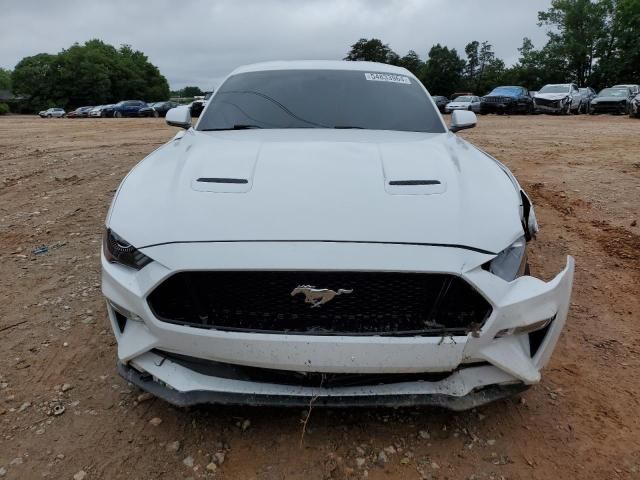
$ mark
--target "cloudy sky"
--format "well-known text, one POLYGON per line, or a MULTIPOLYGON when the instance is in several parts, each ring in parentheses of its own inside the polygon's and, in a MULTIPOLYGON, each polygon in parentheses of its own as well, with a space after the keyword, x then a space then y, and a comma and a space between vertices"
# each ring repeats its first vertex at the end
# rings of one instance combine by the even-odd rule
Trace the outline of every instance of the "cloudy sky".
POLYGON ((545 31, 537 26, 537 11, 547 9, 551 0, 354 0, 156 0, 150 1, 122 0, 2 0, 0 7, 2 19, 0 31, 0 67, 12 68, 22 57, 42 52, 54 53, 75 43, 97 38, 114 45, 129 44, 145 53, 168 79, 173 90, 191 84, 206 89, 215 88, 220 80, 237 66, 260 61, 298 59, 341 59, 358 38, 379 37, 401 56, 413 48, 423 59, 434 42, 455 48, 463 55, 466 42, 487 40, 494 45, 496 53, 509 64, 517 60, 517 50, 524 36, 530 37, 538 47, 545 42, 545 31))

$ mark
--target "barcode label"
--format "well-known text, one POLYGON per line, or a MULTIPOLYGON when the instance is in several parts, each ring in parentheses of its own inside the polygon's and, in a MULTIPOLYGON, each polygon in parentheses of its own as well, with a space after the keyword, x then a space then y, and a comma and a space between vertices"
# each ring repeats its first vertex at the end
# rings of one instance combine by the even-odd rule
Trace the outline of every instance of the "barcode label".
POLYGON ((366 80, 371 81, 377 81, 397 83, 407 84, 411 83, 409 78, 405 76, 401 75, 385 73, 365 73, 366 80))

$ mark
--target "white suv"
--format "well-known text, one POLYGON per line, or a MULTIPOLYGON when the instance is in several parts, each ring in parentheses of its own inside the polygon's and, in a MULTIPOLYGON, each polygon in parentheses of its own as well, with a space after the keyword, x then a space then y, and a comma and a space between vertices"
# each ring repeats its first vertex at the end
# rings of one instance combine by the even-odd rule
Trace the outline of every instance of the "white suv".
POLYGON ((39 112, 39 116, 42 118, 50 118, 55 117, 59 118, 64 117, 66 113, 64 109, 60 108, 49 108, 49 109, 42 111, 39 112))

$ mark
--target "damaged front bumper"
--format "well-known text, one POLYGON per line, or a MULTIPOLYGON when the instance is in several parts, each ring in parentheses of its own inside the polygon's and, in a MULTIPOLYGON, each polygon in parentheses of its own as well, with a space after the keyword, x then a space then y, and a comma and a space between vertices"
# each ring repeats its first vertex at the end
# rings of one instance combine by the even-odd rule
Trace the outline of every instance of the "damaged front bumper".
POLYGON ((160 247, 144 251, 157 261, 137 272, 103 261, 103 292, 107 298, 109 315, 118 343, 119 372, 129 381, 171 403, 182 406, 204 403, 223 403, 261 405, 308 405, 312 399, 314 404, 330 406, 375 405, 435 405, 457 410, 468 409, 521 391, 540 381, 540 371, 549 360, 567 317, 575 262, 568 256, 566 268, 548 283, 526 275, 508 283, 480 267, 490 256, 451 248, 416 246, 365 245, 320 245, 309 255, 310 245, 292 247, 271 245, 267 253, 252 245, 186 245, 178 249, 191 249, 188 256, 175 251, 169 254, 160 247), (176 271, 195 269, 330 269, 340 257, 342 270, 364 270, 375 257, 380 263, 375 270, 388 271, 455 272, 476 288, 492 304, 492 313, 480 330, 464 336, 416 336, 404 337, 295 335, 224 331, 164 323, 155 318, 146 301, 147 295, 162 281, 176 271), (287 374, 384 375, 383 381, 352 385, 311 385, 263 377, 259 373, 273 370, 287 374), (216 369, 207 365, 238 366, 252 369, 252 375, 218 374, 216 369), (201 369, 178 360, 175 355, 211 362, 201 369), (186 258, 211 259, 197 265, 181 264, 181 268, 166 267, 186 258))

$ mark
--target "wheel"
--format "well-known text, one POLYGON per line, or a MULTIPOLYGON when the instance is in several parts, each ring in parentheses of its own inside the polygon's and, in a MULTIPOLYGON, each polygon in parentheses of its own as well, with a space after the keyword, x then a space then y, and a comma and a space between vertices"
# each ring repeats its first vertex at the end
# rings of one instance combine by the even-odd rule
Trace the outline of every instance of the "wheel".
POLYGON ((121 112, 117 111, 115 112, 114 113, 114 118, 122 118, 122 116, 123 116, 121 112))
POLYGON ((535 112, 535 110, 533 104, 530 104, 527 109, 527 114, 534 114, 535 112))
POLYGON ((153 113, 153 117, 158 118, 159 116, 159 115, 158 111, 155 111, 154 109, 153 113))
POLYGON ((45 115, 48 117, 46 118, 52 118, 52 115, 50 114, 45 115))

